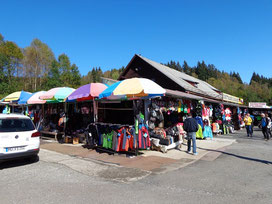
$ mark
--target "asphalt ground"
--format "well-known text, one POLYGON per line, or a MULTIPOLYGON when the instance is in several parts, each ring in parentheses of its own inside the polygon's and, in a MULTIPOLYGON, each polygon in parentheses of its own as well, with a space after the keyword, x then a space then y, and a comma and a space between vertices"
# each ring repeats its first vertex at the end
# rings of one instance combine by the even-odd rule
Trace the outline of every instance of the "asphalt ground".
POLYGON ((236 139, 237 142, 223 149, 210 151, 218 155, 212 159, 206 159, 211 157, 208 155, 189 165, 159 174, 153 172, 136 170, 132 168, 121 167, 117 165, 107 164, 91 161, 57 153, 50 151, 41 151, 40 160, 33 163, 25 160, 5 162, 0 165, 0 193, 1 203, 272 203, 272 141, 264 141, 261 131, 256 129, 252 138, 247 138, 245 132, 240 132, 237 134, 219 137, 226 138, 236 139))

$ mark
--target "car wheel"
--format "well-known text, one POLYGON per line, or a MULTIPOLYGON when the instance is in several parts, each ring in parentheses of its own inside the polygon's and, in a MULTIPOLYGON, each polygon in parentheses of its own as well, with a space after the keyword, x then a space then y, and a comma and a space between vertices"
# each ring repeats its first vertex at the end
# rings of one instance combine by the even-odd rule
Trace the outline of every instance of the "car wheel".
POLYGON ((38 155, 34 155, 32 156, 27 158, 28 161, 32 163, 38 162, 39 160, 39 156, 38 155))

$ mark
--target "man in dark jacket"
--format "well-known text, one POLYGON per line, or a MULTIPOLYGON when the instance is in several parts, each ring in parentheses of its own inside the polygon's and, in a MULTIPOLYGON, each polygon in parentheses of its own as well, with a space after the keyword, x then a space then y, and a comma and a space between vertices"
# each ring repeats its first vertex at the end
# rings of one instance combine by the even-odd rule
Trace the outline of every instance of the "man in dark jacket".
POLYGON ((261 115, 262 118, 261 123, 262 130, 264 137, 264 138, 266 141, 269 140, 268 128, 267 127, 269 122, 267 118, 263 112, 261 115))
POLYGON ((184 129, 187 133, 187 144, 188 148, 187 150, 188 154, 191 150, 191 140, 193 144, 193 154, 196 155, 197 155, 196 148, 196 132, 197 132, 199 127, 197 121, 193 118, 191 113, 189 113, 187 118, 184 122, 184 129))

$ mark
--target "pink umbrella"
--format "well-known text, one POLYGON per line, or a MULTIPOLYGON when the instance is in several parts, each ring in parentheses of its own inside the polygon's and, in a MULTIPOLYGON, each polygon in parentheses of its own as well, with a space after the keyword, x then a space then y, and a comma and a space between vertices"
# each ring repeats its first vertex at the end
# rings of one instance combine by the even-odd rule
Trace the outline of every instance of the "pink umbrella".
POLYGON ((40 91, 35 93, 27 100, 27 104, 43 104, 47 102, 45 100, 41 100, 39 97, 45 93, 47 91, 40 91))
POLYGON ((64 102, 64 101, 68 95, 70 95, 75 89, 67 87, 56 87, 58 88, 53 88, 49 90, 42 95, 41 94, 40 99, 44 100, 48 100, 48 102, 64 102))

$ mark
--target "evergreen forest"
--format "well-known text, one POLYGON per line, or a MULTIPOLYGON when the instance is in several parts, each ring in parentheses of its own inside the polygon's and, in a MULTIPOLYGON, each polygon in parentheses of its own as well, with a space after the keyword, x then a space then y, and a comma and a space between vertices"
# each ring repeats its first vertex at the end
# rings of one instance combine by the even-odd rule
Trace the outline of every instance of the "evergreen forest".
MULTIPOLYGON (((0 33, 0 98, 1 98, 15 91, 23 90, 33 92, 39 91, 61 86, 66 86, 76 88, 82 85, 93 82, 101 82, 101 77, 110 78, 116 80, 124 69, 124 67, 108 70, 103 72, 100 67, 94 67, 84 76, 81 75, 76 64, 70 62, 69 56, 64 53, 56 57, 49 46, 45 43, 38 39, 33 39, 29 46, 21 48, 14 42, 6 40, 0 33)), ((272 104, 272 78, 265 77, 254 72, 249 84, 243 82, 238 72, 233 72, 227 73, 218 69, 212 64, 206 64, 204 61, 198 62, 196 66, 189 66, 185 60, 182 65, 178 62, 172 60, 164 65, 185 73, 207 82, 223 92, 239 97, 244 99, 245 102, 267 102, 268 104, 272 104)))

